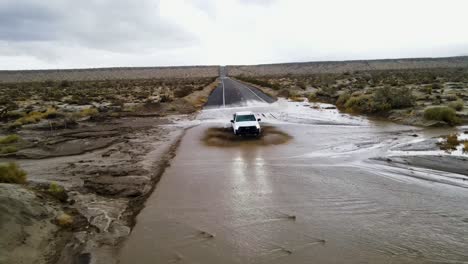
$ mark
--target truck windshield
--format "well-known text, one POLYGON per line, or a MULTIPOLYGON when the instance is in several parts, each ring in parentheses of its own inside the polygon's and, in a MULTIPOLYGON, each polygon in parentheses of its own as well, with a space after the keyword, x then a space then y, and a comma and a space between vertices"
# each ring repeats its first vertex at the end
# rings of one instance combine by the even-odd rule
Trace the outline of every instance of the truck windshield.
POLYGON ((256 119, 254 115, 240 115, 236 117, 236 122, 251 121, 256 121, 256 119))

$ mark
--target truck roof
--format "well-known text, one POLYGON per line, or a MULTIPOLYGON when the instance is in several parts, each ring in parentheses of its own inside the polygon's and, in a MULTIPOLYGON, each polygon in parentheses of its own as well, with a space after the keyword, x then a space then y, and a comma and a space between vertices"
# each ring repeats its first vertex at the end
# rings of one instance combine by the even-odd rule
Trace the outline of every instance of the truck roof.
POLYGON ((250 111, 240 111, 242 112, 237 112, 234 114, 239 115, 254 115, 254 113, 250 111))

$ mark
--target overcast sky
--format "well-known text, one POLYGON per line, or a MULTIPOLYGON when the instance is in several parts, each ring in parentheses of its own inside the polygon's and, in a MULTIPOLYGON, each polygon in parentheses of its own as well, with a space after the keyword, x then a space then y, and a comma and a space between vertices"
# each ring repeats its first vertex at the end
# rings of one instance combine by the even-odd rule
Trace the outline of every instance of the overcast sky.
POLYGON ((281 62, 389 58, 414 57, 434 57, 468 55, 468 1, 462 0, 273 0, 62 0, 0 0, 0 69, 83 68, 88 67, 140 66, 198 65, 253 64, 281 62))

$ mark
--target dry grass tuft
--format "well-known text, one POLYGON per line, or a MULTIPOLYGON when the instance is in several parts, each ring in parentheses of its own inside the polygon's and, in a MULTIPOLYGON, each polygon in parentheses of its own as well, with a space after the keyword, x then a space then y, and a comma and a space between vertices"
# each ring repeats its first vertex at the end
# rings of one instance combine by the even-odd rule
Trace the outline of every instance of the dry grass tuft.
POLYGON ((56 221, 59 226, 64 227, 68 227, 72 225, 73 223, 73 218, 72 216, 65 213, 63 213, 56 217, 56 221))
POLYGON ((12 162, 5 164, 0 164, 0 182, 3 183, 13 183, 22 184, 26 183, 27 176, 26 172, 19 168, 17 164, 12 162))
POLYGON ((18 142, 21 138, 21 137, 15 134, 10 134, 12 135, 8 135, 4 137, 1 137, 0 140, 0 144, 10 144, 18 142))

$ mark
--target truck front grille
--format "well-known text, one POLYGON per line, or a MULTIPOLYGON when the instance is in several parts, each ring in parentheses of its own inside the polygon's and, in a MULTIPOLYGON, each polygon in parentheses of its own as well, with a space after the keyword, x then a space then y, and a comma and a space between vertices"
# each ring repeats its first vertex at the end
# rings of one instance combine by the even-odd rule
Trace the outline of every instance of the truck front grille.
POLYGON ((257 130, 256 126, 251 126, 247 127, 240 127, 238 131, 242 133, 256 133, 257 131, 257 130))

